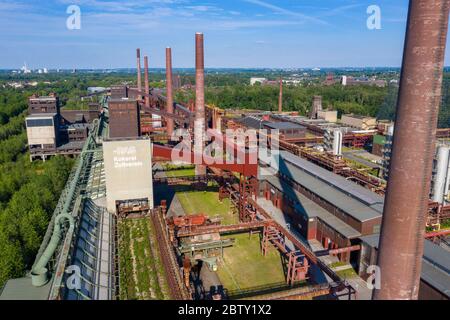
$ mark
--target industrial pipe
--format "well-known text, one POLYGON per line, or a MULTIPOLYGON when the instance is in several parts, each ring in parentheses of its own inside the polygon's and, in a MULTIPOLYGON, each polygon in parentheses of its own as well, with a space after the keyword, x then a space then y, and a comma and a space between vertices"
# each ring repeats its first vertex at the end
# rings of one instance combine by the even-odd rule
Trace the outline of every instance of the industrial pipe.
POLYGON ((48 281, 47 270, 46 266, 53 255, 59 244, 62 238, 61 225, 65 219, 69 222, 69 232, 73 232, 75 224, 74 223, 74 218, 70 214, 66 213, 60 213, 55 219, 54 224, 54 228, 52 236, 45 250, 31 271, 32 281, 33 286, 39 287, 45 285, 48 281))
POLYGON ((373 300, 404 300, 417 299, 418 295, 423 251, 426 216, 428 209, 431 173, 435 146, 437 119, 441 96, 444 59, 448 26, 450 0, 410 0, 409 10, 398 101, 388 186, 385 200, 378 256, 378 263, 381 280, 380 288, 374 290, 373 300))
MULTIPOLYGON (((142 87, 141 70, 141 57, 140 50, 138 47, 137 52, 137 88, 139 93, 140 91, 141 93, 142 87)), ((139 94, 138 97, 139 101, 142 97, 140 93, 139 94)))
POLYGON ((149 88, 149 76, 148 61, 148 57, 146 56, 144 56, 144 76, 145 94, 145 107, 148 108, 150 107, 149 88))
POLYGON ((38 257, 33 265, 31 272, 32 280, 32 285, 37 287, 45 285, 48 281, 48 277, 47 275, 48 271, 46 267, 49 261, 57 248, 62 237, 61 226, 63 219, 69 220, 69 230, 71 233, 74 229, 74 219, 69 213, 70 206, 72 202, 76 189, 78 180, 79 180, 85 159, 84 157, 88 152, 91 143, 95 143, 95 139, 94 135, 98 135, 98 128, 99 124, 98 120, 93 122, 94 124, 94 128, 84 145, 80 155, 80 160, 77 165, 77 168, 71 181, 61 213, 56 216, 54 222, 54 227, 52 235, 43 253, 38 257))
MULTIPOLYGON (((173 109, 173 87, 172 66, 172 57, 171 48, 166 48, 166 97, 167 99, 166 112, 170 114, 173 114, 174 110, 173 109)), ((174 128, 174 124, 173 119, 169 118, 166 118, 167 128, 167 133, 171 138, 174 128)))

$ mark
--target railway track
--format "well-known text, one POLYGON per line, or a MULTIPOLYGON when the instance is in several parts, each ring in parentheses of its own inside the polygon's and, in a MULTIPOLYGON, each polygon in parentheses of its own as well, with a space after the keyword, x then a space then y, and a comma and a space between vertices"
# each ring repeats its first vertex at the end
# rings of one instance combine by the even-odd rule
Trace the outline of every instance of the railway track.
POLYGON ((155 228, 157 241, 168 283, 170 292, 172 299, 177 300, 191 300, 191 296, 183 284, 184 283, 181 277, 179 270, 178 264, 171 245, 170 244, 165 233, 165 229, 163 226, 163 222, 161 218, 160 213, 157 211, 151 214, 152 222, 155 228))

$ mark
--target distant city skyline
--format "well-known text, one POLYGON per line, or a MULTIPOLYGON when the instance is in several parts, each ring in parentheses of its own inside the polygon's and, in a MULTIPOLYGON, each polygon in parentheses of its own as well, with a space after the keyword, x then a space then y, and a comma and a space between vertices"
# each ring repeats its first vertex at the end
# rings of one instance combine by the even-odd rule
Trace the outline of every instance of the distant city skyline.
MULTIPOLYGON (((40 3, 29 0, 0 0, 0 28, 5 31, 0 34, 0 69, 20 69, 26 61, 29 69, 107 69, 135 67, 135 48, 140 47, 143 55, 149 55, 150 67, 161 68, 165 66, 164 49, 168 46, 172 47, 174 68, 192 68, 194 64, 194 33, 202 31, 205 35, 205 64, 207 68, 257 68, 400 67, 405 33, 408 4, 407 0, 390 1, 386 0, 323 0, 319 1, 271 0, 149 0, 145 1, 51 0, 40 3), (381 9, 381 29, 370 30, 367 26, 369 15, 366 8, 375 4, 381 9), (67 20, 71 14, 65 11, 72 5, 77 5, 81 11, 81 29, 71 30, 67 28, 67 20)), ((450 66, 450 55, 447 53, 445 63, 450 66)))

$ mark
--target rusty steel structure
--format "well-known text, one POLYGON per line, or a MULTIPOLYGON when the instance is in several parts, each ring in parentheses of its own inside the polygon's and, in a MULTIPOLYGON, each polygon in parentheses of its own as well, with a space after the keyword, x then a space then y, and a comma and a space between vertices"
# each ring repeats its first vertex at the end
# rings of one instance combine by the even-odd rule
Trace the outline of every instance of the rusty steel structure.
POLYGON ((426 226, 435 229, 440 229, 442 223, 450 219, 450 205, 444 205, 437 203, 439 202, 434 202, 430 200, 428 208, 428 213, 426 222, 426 226))
MULTIPOLYGON (((142 81, 141 64, 141 53, 139 48, 136 50, 137 54, 137 89, 139 92, 142 91, 142 81)), ((138 96, 138 100, 140 100, 142 98, 139 94, 138 96)))
POLYGON ((379 194, 383 195, 385 192, 385 184, 376 178, 363 171, 352 168, 344 159, 335 157, 331 154, 316 151, 310 148, 302 147, 289 142, 284 139, 280 139, 279 142, 280 149, 286 150, 292 153, 335 173, 355 182, 379 194))
MULTIPOLYGON (((173 114, 174 110, 173 109, 174 100, 173 102, 173 87, 172 64, 172 55, 171 48, 166 48, 166 104, 166 112, 169 114, 173 114)), ((172 118, 167 118, 166 121, 167 134, 170 136, 172 135, 174 128, 174 123, 172 118)))
POLYGON ((172 299, 177 300, 191 300, 192 298, 190 293, 187 289, 183 278, 179 271, 179 267, 177 261, 174 251, 167 234, 165 231, 166 227, 164 217, 166 209, 163 205, 159 210, 154 210, 150 216, 154 227, 155 227, 155 233, 157 237, 157 242, 163 263, 162 264, 166 274, 170 292, 172 299))
POLYGON ((401 300, 418 299, 419 284, 421 271, 421 263, 423 252, 426 215, 429 199, 430 181, 436 136, 437 118, 441 97, 443 70, 450 4, 450 0, 412 0, 410 2, 396 119, 389 180, 385 201, 378 256, 378 263, 381 273, 381 288, 374 290, 373 300, 401 300))

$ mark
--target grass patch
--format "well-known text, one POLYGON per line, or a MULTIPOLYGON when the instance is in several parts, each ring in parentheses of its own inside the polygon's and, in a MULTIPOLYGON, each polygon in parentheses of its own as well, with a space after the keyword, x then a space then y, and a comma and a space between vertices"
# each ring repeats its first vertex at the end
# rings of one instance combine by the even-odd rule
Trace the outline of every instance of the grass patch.
POLYGON ((222 225, 237 224, 239 218, 237 214, 233 214, 232 211, 231 201, 228 199, 224 199, 221 204, 218 199, 218 191, 206 191, 189 191, 175 192, 184 210, 187 215, 198 214, 202 213, 207 215, 211 218, 219 215, 222 219, 222 225))
POLYGON ((220 279, 225 288, 229 290, 238 290, 284 282, 285 280, 282 263, 280 255, 276 249, 272 247, 268 250, 267 255, 264 257, 261 252, 260 243, 260 238, 259 234, 253 234, 249 239, 249 234, 240 234, 223 237, 225 238, 234 238, 236 241, 234 246, 230 248, 226 248, 224 252, 224 258, 222 262, 219 266, 218 273, 220 279))
POLYGON ((353 268, 350 267, 350 268, 344 270, 336 271, 336 275, 337 273, 341 278, 346 279, 356 277, 357 275, 353 268))
POLYGON ((330 264, 329 265, 330 268, 334 268, 341 267, 348 265, 348 263, 339 261, 338 262, 334 262, 330 264))
POLYGON ((177 170, 167 171, 165 173, 167 177, 190 177, 195 176, 195 169, 191 168, 193 169, 181 169, 177 170))
POLYGON ((333 269, 347 266, 347 268, 341 270, 337 270, 335 271, 340 277, 344 279, 351 278, 357 276, 356 272, 355 271, 352 267, 352 266, 345 262, 337 261, 339 262, 336 262, 329 264, 329 267, 333 269))

